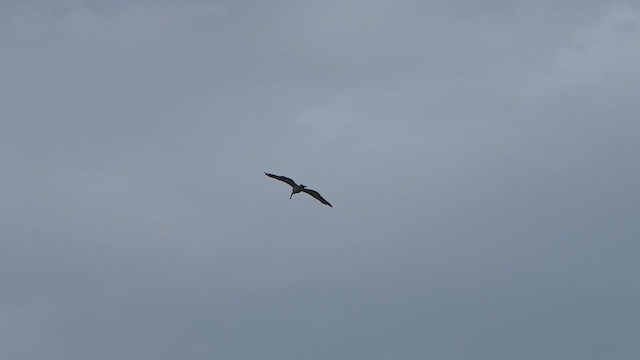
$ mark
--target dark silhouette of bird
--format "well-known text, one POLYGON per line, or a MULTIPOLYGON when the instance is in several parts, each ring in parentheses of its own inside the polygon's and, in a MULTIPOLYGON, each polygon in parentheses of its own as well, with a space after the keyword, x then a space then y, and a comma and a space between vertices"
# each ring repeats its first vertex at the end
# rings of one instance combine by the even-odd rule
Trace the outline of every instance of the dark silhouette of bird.
POLYGON ((266 176, 279 180, 286 183, 292 187, 292 191, 290 196, 290 200, 294 194, 304 192, 310 195, 325 205, 332 207, 332 205, 320 195, 317 191, 310 189, 306 188, 306 186, 302 184, 298 185, 293 180, 289 178, 284 176, 280 176, 264 172, 266 176))

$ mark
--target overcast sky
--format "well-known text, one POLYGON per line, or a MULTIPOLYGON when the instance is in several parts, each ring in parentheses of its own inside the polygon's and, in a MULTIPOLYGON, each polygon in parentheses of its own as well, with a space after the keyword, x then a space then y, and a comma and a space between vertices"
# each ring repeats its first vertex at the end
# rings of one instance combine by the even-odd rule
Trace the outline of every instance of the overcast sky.
POLYGON ((197 359, 385 359, 587 360, 640 359, 640 5, 635 1, 548 0, 434 1, 152 1, 0 1, 0 242, 0 358, 32 360, 197 359), (289 200, 290 187, 263 175, 265 171, 290 177, 324 194, 332 209, 301 193, 289 200))

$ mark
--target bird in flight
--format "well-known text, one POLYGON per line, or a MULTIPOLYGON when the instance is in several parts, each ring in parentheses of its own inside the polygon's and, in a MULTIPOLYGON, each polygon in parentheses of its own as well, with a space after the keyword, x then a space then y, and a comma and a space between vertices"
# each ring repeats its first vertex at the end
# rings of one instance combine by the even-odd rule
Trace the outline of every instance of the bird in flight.
POLYGON ((301 184, 300 185, 296 184, 293 180, 287 177, 281 176, 276 175, 264 172, 266 176, 279 180, 286 183, 292 187, 292 192, 290 196, 290 200, 294 194, 304 192, 310 195, 325 205, 332 207, 332 205, 327 201, 316 191, 306 188, 306 186, 301 184))

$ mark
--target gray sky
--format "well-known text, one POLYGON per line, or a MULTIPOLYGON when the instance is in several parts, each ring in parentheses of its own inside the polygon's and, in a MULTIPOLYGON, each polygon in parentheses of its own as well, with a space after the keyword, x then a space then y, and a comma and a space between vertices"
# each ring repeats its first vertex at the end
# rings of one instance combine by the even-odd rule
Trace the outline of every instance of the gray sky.
POLYGON ((228 1, 0 1, 0 263, 0 359, 558 359, 640 359, 640 190, 640 5, 633 1, 228 1), (329 209, 303 193, 288 199, 290 188, 263 175, 265 171, 289 176, 321 192, 335 207, 329 209))

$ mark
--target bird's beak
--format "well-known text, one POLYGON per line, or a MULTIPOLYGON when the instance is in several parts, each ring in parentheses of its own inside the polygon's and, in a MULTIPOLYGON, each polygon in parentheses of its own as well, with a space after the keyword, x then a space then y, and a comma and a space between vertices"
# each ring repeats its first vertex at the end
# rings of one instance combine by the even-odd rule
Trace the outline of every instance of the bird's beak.
POLYGON ((292 192, 290 196, 290 200, 292 198, 293 192, 292 192))

